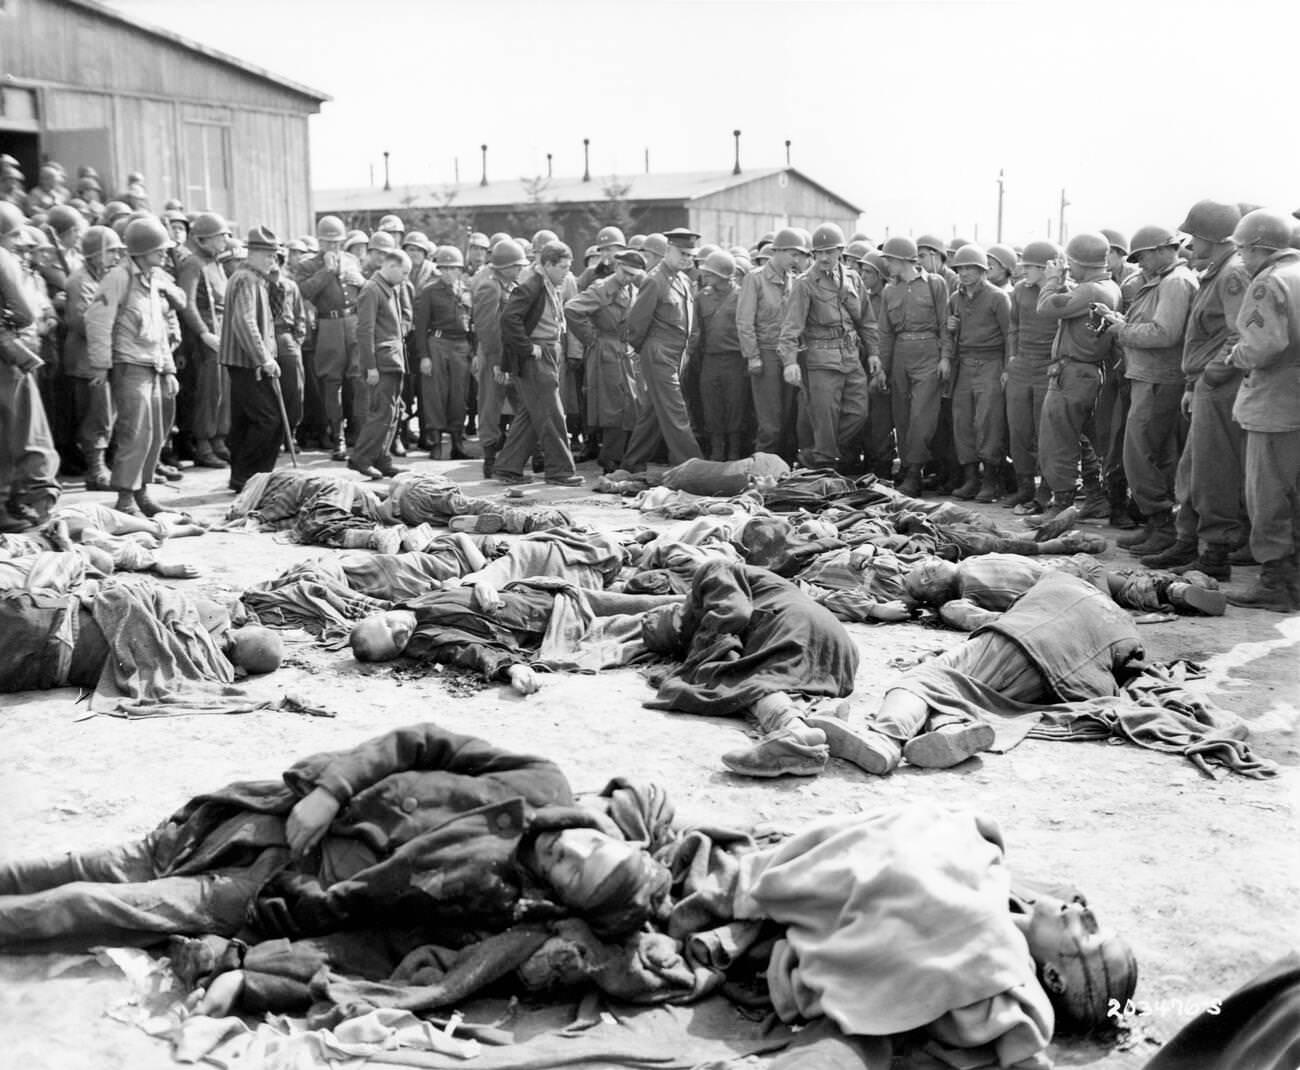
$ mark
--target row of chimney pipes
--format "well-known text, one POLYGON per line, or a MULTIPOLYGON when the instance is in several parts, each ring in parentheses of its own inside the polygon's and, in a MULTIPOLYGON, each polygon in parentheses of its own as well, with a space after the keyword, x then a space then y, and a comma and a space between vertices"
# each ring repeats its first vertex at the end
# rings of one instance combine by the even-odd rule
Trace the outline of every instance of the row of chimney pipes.
MULTIPOLYGON (((734 146, 734 161, 732 175, 741 175, 740 154, 740 142, 741 130, 733 130, 734 146)), ((583 138, 584 170, 582 181, 591 182, 589 155, 590 138, 583 138)), ((487 144, 481 144, 482 167, 480 185, 487 186, 487 144)), ((391 190, 389 166, 390 151, 384 151, 384 191, 391 190)), ((790 166, 791 158, 791 139, 785 139, 786 166, 790 166)), ((547 153, 547 178, 553 177, 553 158, 551 153, 547 153)), ((644 160, 645 174, 650 172, 650 162, 649 147, 644 152, 644 160)), ((456 185, 460 182, 458 157, 454 161, 456 185)))

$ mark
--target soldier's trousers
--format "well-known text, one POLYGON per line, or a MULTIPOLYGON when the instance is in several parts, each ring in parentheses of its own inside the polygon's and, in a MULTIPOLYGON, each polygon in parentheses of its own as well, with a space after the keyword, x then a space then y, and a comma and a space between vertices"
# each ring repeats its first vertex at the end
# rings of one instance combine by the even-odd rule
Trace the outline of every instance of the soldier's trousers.
POLYGON ((1039 473, 1038 446, 1042 411, 1048 388, 1047 368, 1051 357, 1020 353, 1011 366, 1004 393, 1009 437, 1010 454, 1016 474, 1022 478, 1031 478, 1039 473))
POLYGON ((1251 523, 1250 548, 1252 556, 1261 563, 1275 561, 1296 553, 1300 546, 1300 432, 1262 432, 1246 431, 1245 492, 1247 508, 1251 523))
POLYGON ((809 348, 806 360, 806 380, 802 398, 811 427, 812 440, 807 460, 815 466, 829 466, 838 463, 842 452, 847 454, 864 427, 868 413, 868 382, 854 341, 834 348, 809 348))
POLYGON ((282 422, 272 380, 259 374, 257 369, 233 367, 228 370, 232 408, 232 422, 228 443, 231 455, 230 468, 230 483, 240 487, 254 474, 273 471, 276 465, 282 438, 282 422))
POLYGON ((938 424, 942 383, 939 377, 939 343, 936 339, 898 340, 895 345, 890 382, 893 419, 901 461, 906 466, 923 465, 929 461, 931 448, 938 424))
POLYGON ((1120 486, 1127 487, 1123 459, 1123 447, 1131 397, 1130 382, 1119 368, 1108 365, 1095 409, 1093 423, 1094 445, 1101 459, 1103 483, 1109 488, 1120 486))
POLYGON ((1171 510, 1175 505, 1174 478, 1182 442, 1181 413, 1182 382, 1155 383, 1133 380, 1130 385, 1131 399, 1124 439, 1124 469, 1130 490, 1139 509, 1145 517, 1171 510))
POLYGON ((429 359, 432 365, 430 373, 421 375, 420 392, 421 426, 429 432, 447 432, 458 436, 464 432, 466 402, 470 373, 470 348, 467 340, 429 337, 428 342, 429 359))
POLYGON ((55 449, 36 377, 11 365, 0 364, 0 492, 17 502, 35 504, 38 498, 48 505, 59 496, 58 478, 59 458, 55 449))
POLYGON ((277 337, 277 363, 281 371, 280 384, 291 433, 297 430, 303 418, 305 393, 305 374, 303 358, 300 348, 291 335, 282 334, 277 337))
MULTIPOLYGON (((315 355, 315 372, 319 384, 326 420, 332 433, 337 435, 341 431, 343 423, 342 386, 345 378, 356 379, 359 375, 359 358, 356 339, 356 315, 349 315, 341 318, 330 318, 323 316, 318 320, 315 355)), ((354 402, 354 419, 360 415, 354 402)))
POLYGON ((110 374, 110 379, 115 417, 113 436, 115 451, 110 483, 115 489, 134 491, 142 489, 151 482, 168 429, 164 426, 162 375, 149 366, 116 363, 110 374))
POLYGON ((231 424, 231 405, 229 375, 227 370, 219 361, 217 353, 210 350, 200 341, 196 340, 190 358, 197 366, 194 377, 194 394, 191 406, 190 425, 195 440, 209 440, 213 438, 224 437, 229 433, 231 424))
POLYGON ((708 435, 739 434, 744 427, 750 395, 750 386, 745 360, 738 351, 734 353, 711 353, 703 355, 700 373, 700 394, 704 420, 703 433, 708 435))
POLYGON ((1197 380, 1192 395, 1190 424, 1187 439, 1175 476, 1175 493, 1179 504, 1176 525, 1180 540, 1235 545, 1240 541, 1245 454, 1245 434, 1232 418, 1232 410, 1240 381, 1238 374, 1228 382, 1211 387, 1202 376, 1197 380))
POLYGON ((561 380, 560 356, 556 345, 543 343, 541 356, 527 360, 519 375, 518 395, 520 410, 512 421, 506 441, 498 453, 494 466, 495 472, 519 475, 540 446, 545 462, 545 478, 561 478, 573 475, 576 469, 569 449, 564 410, 560 394, 561 380))
POLYGON ((868 415, 862 438, 864 455, 867 468, 886 478, 891 474, 894 451, 892 409, 891 395, 887 392, 868 389, 868 415))
POLYGON ((110 443, 113 426, 113 414, 111 388, 107 380, 102 384, 94 387, 88 379, 77 378, 73 379, 75 406, 78 422, 77 441, 83 452, 107 449, 110 443))
POLYGON ((372 465, 382 470, 392 467, 392 458, 389 450, 397 425, 400 409, 403 375, 401 371, 381 371, 378 385, 367 387, 364 393, 367 406, 366 415, 351 454, 351 463, 357 467, 372 465))
POLYGON ((689 459, 701 457, 701 452, 691 429, 679 377, 681 353, 655 341, 650 341, 641 349, 639 365, 645 392, 644 406, 640 409, 627 449, 624 464, 629 471, 643 471, 662 443, 667 443, 670 465, 678 465, 689 459))
POLYGON ((1063 360, 1052 365, 1048 373, 1048 388, 1043 403, 1039 427, 1038 462, 1045 484, 1055 495, 1073 493, 1080 457, 1080 440, 1085 426, 1094 409, 1101 386, 1101 370, 1099 365, 1063 360))
POLYGON ((1002 351, 962 351, 958 362, 952 402, 953 432, 958 464, 967 465, 981 461, 993 464, 1001 464, 1006 453, 1006 412, 1001 376, 1003 369, 1002 351))
POLYGON ((798 391, 784 382, 781 362, 776 349, 760 349, 762 372, 751 377, 750 383, 757 425, 756 451, 783 455, 788 452, 794 425, 798 391))

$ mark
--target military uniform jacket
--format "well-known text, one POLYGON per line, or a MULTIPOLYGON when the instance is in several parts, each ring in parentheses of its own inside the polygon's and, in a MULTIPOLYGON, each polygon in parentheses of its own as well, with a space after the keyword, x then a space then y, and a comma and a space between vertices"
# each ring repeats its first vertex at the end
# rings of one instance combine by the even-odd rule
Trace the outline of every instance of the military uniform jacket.
POLYGON ((842 357, 836 352, 845 340, 856 338, 861 353, 876 357, 879 352, 877 326, 870 303, 863 300, 860 281, 855 273, 838 266, 829 275, 815 265, 793 281, 780 334, 779 353, 783 365, 788 366, 796 362, 801 339, 807 350, 808 367, 839 366, 842 357))
POLYGON ((585 347, 586 418, 591 427, 631 428, 635 422, 632 361, 626 341, 626 320, 632 304, 633 288, 611 276, 598 280, 565 304, 565 315, 570 334, 585 347))
POLYGON ((1052 352, 1053 360, 1069 360, 1081 363, 1100 364, 1109 356, 1112 346, 1111 332, 1101 335, 1094 334, 1088 326, 1090 305, 1098 302, 1112 309, 1118 308, 1121 298, 1120 287, 1105 273, 1098 270, 1096 277, 1073 282, 1047 280, 1041 288, 1037 308, 1039 314, 1058 321, 1052 352))
POLYGON ((638 353, 652 343, 662 347, 666 355, 679 357, 687 349, 692 331, 696 329, 694 321, 693 298, 688 279, 683 273, 669 270, 664 264, 660 264, 649 274, 638 292, 628 316, 627 329, 629 343, 638 353))
POLYGON ((299 283, 301 292, 306 300, 313 304, 319 314, 339 313, 346 314, 354 312, 361 287, 364 283, 359 261, 350 253, 338 251, 339 267, 337 272, 328 266, 324 253, 303 261, 299 283))
POLYGON ((891 367, 896 344, 900 335, 932 332, 943 356, 951 356, 952 345, 947 326, 947 304, 950 294, 949 287, 942 276, 922 271, 909 281, 894 280, 885 285, 881 296, 878 328, 881 358, 887 370, 891 367))
POLYGON ((1300 430, 1300 252, 1288 249, 1277 252, 1252 279, 1238 314, 1237 329, 1240 336, 1228 359, 1229 364, 1247 373, 1238 391, 1232 415, 1244 430, 1255 432, 1288 432, 1300 430))
POLYGON ((1126 313, 1127 322, 1114 331, 1117 342, 1124 348, 1126 377, 1132 380, 1159 383, 1183 382, 1181 363, 1184 339, 1192 301, 1198 287, 1196 277, 1179 261, 1172 266, 1153 278, 1144 278, 1126 313))
POLYGON ((1216 374, 1225 373, 1227 378, 1233 375, 1223 362, 1237 340, 1236 320, 1249 282, 1249 276, 1239 255, 1230 250, 1205 269, 1191 307, 1182 356, 1182 370, 1190 386, 1213 361, 1218 367, 1216 374))
POLYGON ((778 347, 792 280, 792 275, 777 270, 769 261, 759 269, 748 274, 743 281, 737 305, 737 331, 742 353, 748 361, 760 360, 761 350, 776 351, 778 347))

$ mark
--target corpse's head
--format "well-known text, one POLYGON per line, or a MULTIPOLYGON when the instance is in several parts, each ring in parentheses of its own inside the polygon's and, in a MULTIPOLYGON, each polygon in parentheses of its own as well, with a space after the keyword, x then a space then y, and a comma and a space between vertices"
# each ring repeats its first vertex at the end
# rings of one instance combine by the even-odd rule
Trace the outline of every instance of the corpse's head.
POLYGON ((1058 1032, 1081 1033, 1114 1025, 1115 1018, 1107 1013, 1116 1002, 1122 1007, 1134 994, 1139 973, 1133 951, 1124 939, 1102 930, 1091 910, 1086 905, 1045 896, 1036 901, 1031 914, 1016 916, 1016 922, 1026 937, 1038 977, 1055 1010, 1058 1032))
POLYGON ((271 629, 258 626, 248 626, 232 630, 228 636, 228 656, 233 664, 251 675, 268 673, 275 670, 280 664, 283 656, 283 647, 280 635, 271 629))
POLYGON ((679 646, 682 638, 683 610, 682 603, 658 606, 646 612, 642 619, 642 640, 650 651, 656 653, 673 653, 679 646))
POLYGON ((364 662, 376 662, 392 660, 400 656, 408 644, 416 626, 415 614, 407 610, 390 610, 368 616, 354 626, 350 638, 350 645, 355 659, 364 662))
POLYGON ((571 828, 545 831, 520 843, 519 862, 554 893, 556 900, 582 917, 599 936, 618 937, 635 931, 654 915, 669 891, 670 873, 642 848, 592 828, 571 828))
POLYGON ((931 558, 914 567, 905 577, 904 586, 909 596, 919 603, 937 606, 956 598, 957 568, 954 563, 937 558, 931 558))

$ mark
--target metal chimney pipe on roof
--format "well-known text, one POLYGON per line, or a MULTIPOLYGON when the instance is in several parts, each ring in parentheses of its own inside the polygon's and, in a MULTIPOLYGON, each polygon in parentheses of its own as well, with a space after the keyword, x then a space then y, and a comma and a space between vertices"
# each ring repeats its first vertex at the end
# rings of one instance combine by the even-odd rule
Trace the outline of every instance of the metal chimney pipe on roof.
POLYGON ((547 177, 549 178, 553 177, 553 154, 548 152, 546 155, 547 165, 547 177))
POLYGON ((732 131, 735 142, 735 158, 732 175, 741 175, 740 154, 740 139, 741 131, 738 129, 732 131))
POLYGON ((485 143, 481 145, 482 167, 482 171, 480 183, 481 186, 487 186, 488 182, 486 166, 487 152, 488 147, 485 143))
POLYGON ((791 139, 786 139, 784 143, 785 147, 786 166, 789 167, 791 164, 791 139))
POLYGON ((650 174, 650 151, 647 146, 644 151, 644 169, 646 174, 650 174))
POLYGON ((391 191, 389 165, 389 159, 390 155, 389 151, 383 151, 384 165, 384 172, 385 180, 383 189, 386 191, 391 191))
POLYGON ((459 168, 459 161, 458 157, 453 157, 454 179, 454 183, 458 185, 460 181, 459 168))
POLYGON ((584 149, 584 172, 582 182, 591 182, 589 162, 589 149, 590 139, 584 137, 583 141, 584 149))

